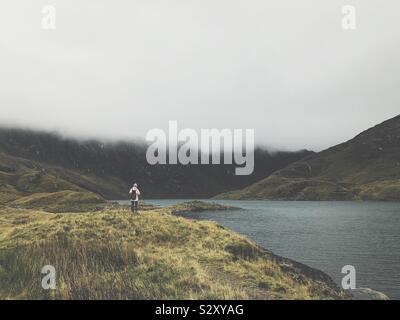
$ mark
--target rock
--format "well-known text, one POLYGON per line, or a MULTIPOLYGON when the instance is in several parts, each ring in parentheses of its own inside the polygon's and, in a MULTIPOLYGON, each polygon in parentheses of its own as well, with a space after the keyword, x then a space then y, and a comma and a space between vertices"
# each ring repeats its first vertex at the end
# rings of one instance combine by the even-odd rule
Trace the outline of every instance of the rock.
POLYGON ((389 297, 382 293, 371 289, 369 288, 360 288, 351 290, 351 291, 356 301, 357 300, 390 300, 389 297))

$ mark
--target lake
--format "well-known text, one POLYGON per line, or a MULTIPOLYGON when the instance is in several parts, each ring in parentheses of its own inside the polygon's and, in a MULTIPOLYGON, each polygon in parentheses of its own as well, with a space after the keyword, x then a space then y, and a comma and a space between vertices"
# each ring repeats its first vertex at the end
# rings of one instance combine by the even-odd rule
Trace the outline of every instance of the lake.
MULTIPOLYGON (((298 261, 328 273, 339 285, 343 276, 340 271, 344 265, 353 265, 356 270, 356 277, 357 287, 367 287, 383 292, 392 299, 400 299, 400 203, 378 202, 356 202, 346 201, 342 202, 282 201, 253 201, 203 200, 242 208, 245 210, 221 211, 209 211, 184 215, 191 218, 213 220, 228 228, 247 236, 260 245, 279 255, 298 261)), ((189 200, 177 200, 146 200, 147 203, 163 206, 189 200)))

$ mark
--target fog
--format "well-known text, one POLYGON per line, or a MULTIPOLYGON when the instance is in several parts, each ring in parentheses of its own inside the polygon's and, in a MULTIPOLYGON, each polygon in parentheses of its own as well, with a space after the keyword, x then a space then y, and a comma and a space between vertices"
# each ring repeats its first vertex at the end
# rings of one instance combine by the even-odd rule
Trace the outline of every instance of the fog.
POLYGON ((400 52, 399 0, 351 0, 356 10, 356 30, 344 30, 342 26, 342 8, 349 1, 329 0, 283 0, 279 1, 257 0, 170 0, 166 1, 138 0, 49 0, 45 1, 19 0, 3 0, 0 4, 0 125, 56 131, 63 135, 82 138, 123 139, 143 138, 151 128, 168 129, 168 120, 177 120, 180 129, 191 128, 197 130, 210 128, 255 129, 256 143, 275 149, 295 150, 305 148, 317 151, 349 139, 371 126, 399 114, 400 52), (42 28, 44 5, 52 5, 56 10, 56 30, 42 28))

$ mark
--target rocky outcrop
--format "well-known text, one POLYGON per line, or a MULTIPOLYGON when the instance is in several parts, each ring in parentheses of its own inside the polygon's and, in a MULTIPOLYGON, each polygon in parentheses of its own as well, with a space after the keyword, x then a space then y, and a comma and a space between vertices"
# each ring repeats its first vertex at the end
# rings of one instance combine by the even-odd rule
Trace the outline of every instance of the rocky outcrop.
POLYGON ((383 293, 373 290, 369 288, 359 288, 357 289, 351 290, 352 295, 353 295, 356 300, 390 300, 388 296, 387 296, 383 293))

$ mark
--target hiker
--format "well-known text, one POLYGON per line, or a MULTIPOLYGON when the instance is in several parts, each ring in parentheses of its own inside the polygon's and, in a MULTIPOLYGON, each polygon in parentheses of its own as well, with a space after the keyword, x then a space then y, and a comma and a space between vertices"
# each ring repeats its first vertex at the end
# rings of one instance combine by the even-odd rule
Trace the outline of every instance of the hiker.
POLYGON ((133 186, 130 190, 129 193, 131 196, 131 211, 134 212, 138 212, 138 208, 140 192, 138 188, 136 183, 135 182, 133 186))

